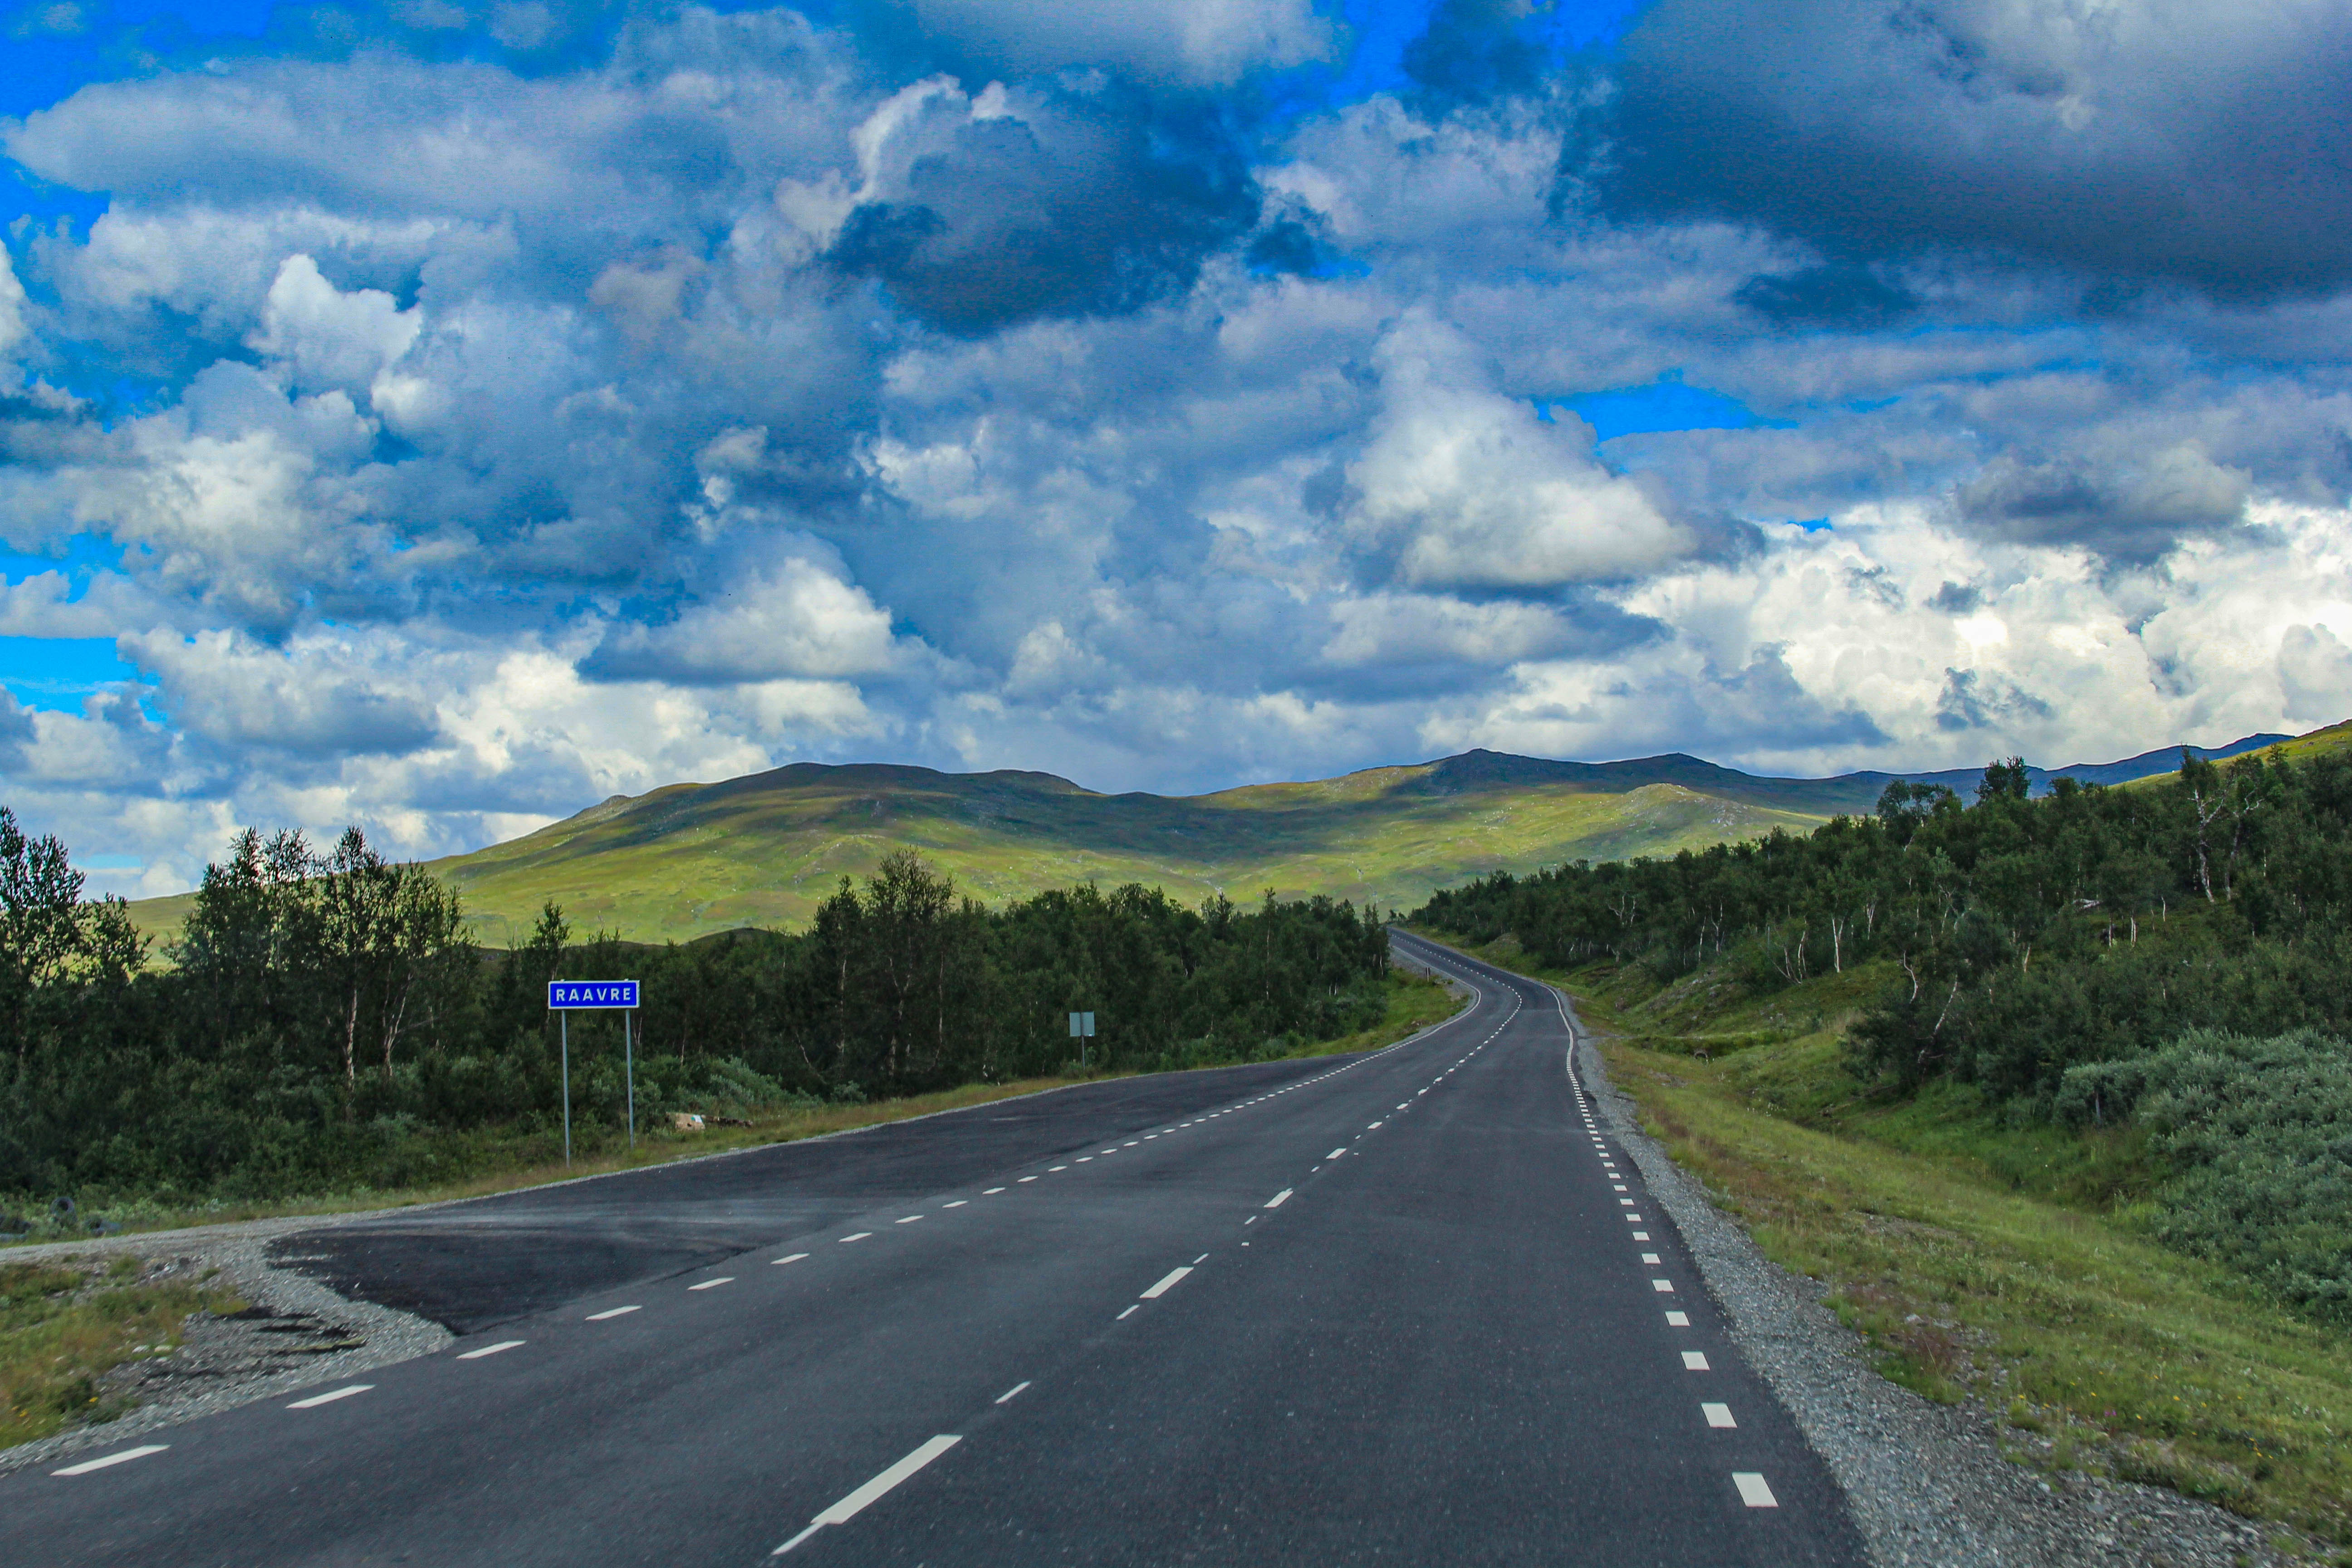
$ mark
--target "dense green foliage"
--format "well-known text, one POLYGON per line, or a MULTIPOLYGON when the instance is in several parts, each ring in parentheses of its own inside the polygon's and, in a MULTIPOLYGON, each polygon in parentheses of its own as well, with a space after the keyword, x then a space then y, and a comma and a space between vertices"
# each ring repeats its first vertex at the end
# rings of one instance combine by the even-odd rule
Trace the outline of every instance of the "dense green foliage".
POLYGON ((1704 964, 1718 966, 1759 993, 1876 958, 1890 962, 1901 977, 1852 1033, 1866 1067, 1906 1088, 1944 1075, 2046 1104, 2068 1067, 2150 1049, 2196 1027, 2265 1035, 2309 1026, 2342 1032, 2352 1011, 2352 952, 2342 928, 2352 905, 2352 757, 2330 753, 2302 763, 2251 755, 2221 767, 2196 761, 2163 784, 2116 789, 2061 787, 2048 798, 2028 799, 2021 768, 1996 763, 1970 806, 1943 789, 1890 785, 1874 818, 1839 818, 1803 838, 1783 835, 1667 859, 1569 866, 1522 879, 1499 875, 1433 898, 1416 918, 1483 942, 1508 931, 1545 963, 1568 967, 1601 958, 1642 964, 1664 984, 1704 964))
MULTIPOLYGON (((468 1175, 489 1142, 560 1125, 559 1029, 545 1005, 548 979, 640 978, 646 996, 635 1039, 638 1119, 676 1109, 737 1114, 797 1101, 856 1100, 1056 1072, 1077 1057, 1066 1013, 1097 1013, 1091 1062, 1108 1068, 1189 1066, 1263 1057, 1370 1026, 1385 1007, 1386 934, 1373 914, 1324 899, 1240 909, 1219 898, 1194 910, 1139 887, 1055 890, 994 910, 968 900, 913 854, 893 855, 861 889, 845 879, 803 934, 744 931, 659 950, 572 936, 559 909, 546 908, 529 942, 508 953, 474 948, 455 895, 419 868, 385 863, 355 829, 321 858, 295 835, 245 835, 206 875, 169 966, 152 965, 117 903, 89 903, 54 839, 27 840, 0 808, 0 995, 8 1031, 0 1065, 0 1194, 257 1197, 361 1185, 381 1188, 468 1175)), ((570 1026, 572 1115, 589 1131, 617 1127, 625 1114, 620 1014, 574 1014, 570 1026)))
POLYGON ((2175 778, 2134 788, 2073 787, 2033 800, 2014 761, 1990 767, 1971 805, 1937 788, 1892 784, 1871 819, 1837 818, 1807 837, 1780 837, 1667 859, 1566 867, 1523 879, 1498 875, 1434 898, 1415 918, 1479 942, 1511 933, 1541 963, 1566 968, 1602 960, 1642 968, 1662 987, 1699 971, 1759 995, 1873 961, 1895 978, 1846 1029, 1853 1067, 1883 1093, 1900 1096, 1941 1080, 1972 1084, 2015 1121, 2141 1126, 2167 1176, 2158 1193, 2157 1230, 2173 1245, 2230 1264, 2307 1311, 2352 1322, 2352 759, 2339 752, 2296 763, 2271 753, 2217 765, 2188 759, 2175 778))
POLYGON ((2057 1106, 2066 1121, 2080 1127, 2130 1120, 2147 1131, 2158 1151, 2179 1174, 2164 1189, 2156 1234, 2185 1250, 2216 1259, 2255 1278, 2284 1300, 2337 1322, 2352 1322, 2352 1045, 2338 1037, 2304 1030, 2265 1038, 2198 1031, 2157 1052, 2069 1070, 2057 1106))

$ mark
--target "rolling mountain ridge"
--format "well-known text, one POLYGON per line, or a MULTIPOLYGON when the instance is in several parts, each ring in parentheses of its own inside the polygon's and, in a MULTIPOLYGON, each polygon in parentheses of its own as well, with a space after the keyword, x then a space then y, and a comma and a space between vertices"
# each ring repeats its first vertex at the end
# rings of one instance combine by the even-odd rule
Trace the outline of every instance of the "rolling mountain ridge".
MULTIPOLYGON (((683 784, 605 801, 518 839, 428 864, 460 892, 487 946, 522 941, 545 900, 560 903, 577 933, 605 928, 635 941, 686 940, 740 926, 803 925, 842 877, 864 878, 893 849, 914 848, 950 873, 962 891, 995 904, 1082 881, 1155 885, 1185 900, 1318 893, 1402 910, 1416 906, 1433 890, 1491 870, 1659 854, 1813 826, 1835 815, 1867 812, 1895 776, 1948 784, 1966 795, 1980 771, 1799 779, 1755 776, 1681 753, 1593 764, 1477 751, 1418 764, 1381 767, 1320 781, 1255 784, 1192 797, 1096 793, 1051 773, 1018 771, 961 774, 907 765, 800 763, 709 784, 683 784)), ((2032 771, 2038 788, 2063 773, 2110 784, 2174 771, 2179 747, 2112 763, 2032 771)), ((190 894, 133 904, 139 925, 163 939, 179 927, 190 894)), ((2263 733, 2202 752, 2219 759, 2291 739, 2263 733)))

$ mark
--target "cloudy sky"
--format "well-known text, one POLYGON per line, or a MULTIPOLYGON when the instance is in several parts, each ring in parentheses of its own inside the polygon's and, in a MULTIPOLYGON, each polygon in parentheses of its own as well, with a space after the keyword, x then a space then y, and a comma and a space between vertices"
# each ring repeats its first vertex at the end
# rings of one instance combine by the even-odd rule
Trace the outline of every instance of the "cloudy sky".
POLYGON ((2089 760, 2352 717, 2352 0, 840 0, 798 8, 403 0, 385 5, 17 0, 0 29, 0 799, 130 894, 182 888, 236 825, 368 827, 408 855, 477 847, 613 795, 809 759, 1045 769, 1103 789, 1196 790, 1488 748, 1590 760, 1677 750, 1780 773, 2089 760))

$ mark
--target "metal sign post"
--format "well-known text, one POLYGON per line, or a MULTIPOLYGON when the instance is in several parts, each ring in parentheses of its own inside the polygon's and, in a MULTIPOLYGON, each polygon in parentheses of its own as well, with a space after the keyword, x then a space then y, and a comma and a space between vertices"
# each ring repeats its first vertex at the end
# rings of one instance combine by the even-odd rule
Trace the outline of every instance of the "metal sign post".
POLYGON ((550 980, 548 1006, 561 1015, 562 1077, 566 1167, 572 1164, 568 1065, 568 1014, 573 1010, 625 1009, 625 1060, 626 1071, 630 1148, 634 1150, 634 1079, 632 1016, 639 1003, 639 982, 633 979, 614 981, 550 980))
POLYGON ((1087 1041, 1096 1035, 1096 1015, 1091 1011, 1068 1013, 1070 1037, 1081 1038, 1081 1063, 1083 1071, 1087 1062, 1087 1041))

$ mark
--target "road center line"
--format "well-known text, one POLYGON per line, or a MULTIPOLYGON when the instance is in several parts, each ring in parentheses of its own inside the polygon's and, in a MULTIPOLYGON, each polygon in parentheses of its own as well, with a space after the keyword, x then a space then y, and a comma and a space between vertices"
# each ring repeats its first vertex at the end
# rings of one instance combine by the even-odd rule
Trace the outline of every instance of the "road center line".
POLYGON ((858 1513, 929 1464, 961 1440, 958 1435, 936 1436, 816 1516, 809 1527, 774 1550, 771 1556, 782 1556, 824 1526, 845 1524, 858 1513))
POLYGON ((285 1407, 290 1410, 310 1409, 353 1396, 371 1390, 374 1385, 367 1384, 352 1384, 291 1403, 285 1407))
POLYGON ((1142 1293, 1139 1300, 1156 1300, 1193 1271, 1192 1267, 1188 1265, 1175 1268, 1142 1293))

